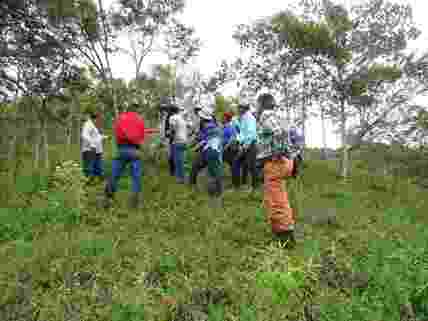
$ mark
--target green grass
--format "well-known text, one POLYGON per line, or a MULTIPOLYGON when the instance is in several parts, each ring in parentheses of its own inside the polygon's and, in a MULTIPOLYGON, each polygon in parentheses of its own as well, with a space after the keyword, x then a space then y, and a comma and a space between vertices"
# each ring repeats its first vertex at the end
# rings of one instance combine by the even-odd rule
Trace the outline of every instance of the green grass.
MULTIPOLYGON (((16 198, 36 199, 31 207, 20 206, 0 208, 0 254, 2 261, 0 268, 0 308, 23 302, 17 281, 18 273, 26 272, 31 275, 33 320, 64 320, 64 315, 73 315, 83 320, 129 321, 154 320, 159 321, 186 320, 176 311, 197 309, 211 321, 304 320, 305 310, 311 306, 319 306, 320 315, 317 320, 384 320, 399 321, 403 306, 411 306, 418 321, 428 320, 428 241, 426 193, 403 181, 392 184, 389 178, 371 178, 356 169, 351 180, 345 184, 336 178, 335 163, 310 160, 302 178, 287 182, 291 203, 296 210, 299 227, 305 233, 299 238, 296 250, 285 250, 270 242, 271 234, 264 217, 261 191, 251 195, 245 192, 224 194, 225 209, 210 209, 206 194, 193 192, 185 186, 178 186, 167 173, 165 163, 161 164, 160 174, 146 161, 143 180, 145 204, 141 210, 131 211, 126 207, 130 189, 130 178, 121 179, 118 203, 110 212, 91 207, 82 213, 70 207, 66 194, 51 190, 46 197, 37 192, 48 187, 44 177, 22 178, 16 185, 16 198), (74 273, 90 273, 96 281, 92 285, 68 287, 67 276, 74 273), (309 222, 305 219, 310 216, 322 217, 334 210, 339 226, 309 222), (203 304, 195 301, 197 289, 222 289, 222 300, 210 293, 203 304), (364 286, 357 286, 354 275, 364 276, 367 280, 364 286), (335 263, 329 266, 324 262, 327 257, 333 258, 335 263), (328 282, 331 276, 336 282, 328 282)), ((102 190, 101 186, 90 191, 93 198, 102 190)))

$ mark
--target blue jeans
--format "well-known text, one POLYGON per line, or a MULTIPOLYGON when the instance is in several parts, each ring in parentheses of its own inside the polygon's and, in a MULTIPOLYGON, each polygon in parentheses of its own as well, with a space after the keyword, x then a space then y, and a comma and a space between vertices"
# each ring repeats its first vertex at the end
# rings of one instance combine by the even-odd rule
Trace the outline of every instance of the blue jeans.
POLYGON ((90 177, 94 177, 98 176, 99 177, 103 176, 103 165, 102 154, 100 153, 96 153, 92 151, 86 151, 82 153, 82 155, 83 167, 85 176, 90 177))
POLYGON ((118 152, 119 156, 112 161, 112 174, 109 182, 107 188, 107 192, 110 194, 115 193, 117 190, 118 181, 123 174, 125 167, 130 163, 130 167, 132 182, 132 192, 136 193, 141 192, 142 163, 138 156, 136 147, 128 145, 118 145, 118 152))
POLYGON ((172 144, 172 157, 174 162, 175 174, 175 175, 179 182, 184 182, 185 177, 184 160, 185 153, 186 149, 186 144, 180 143, 176 144, 172 144))

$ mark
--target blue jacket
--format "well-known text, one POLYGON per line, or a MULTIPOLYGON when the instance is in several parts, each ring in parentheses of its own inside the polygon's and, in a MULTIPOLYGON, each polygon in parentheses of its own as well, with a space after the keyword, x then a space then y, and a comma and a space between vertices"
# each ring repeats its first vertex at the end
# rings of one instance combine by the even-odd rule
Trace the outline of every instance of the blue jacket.
POLYGON ((202 148, 201 149, 203 154, 205 155, 208 148, 214 149, 220 153, 224 152, 223 151, 223 134, 220 128, 215 121, 210 121, 206 127, 201 129, 199 136, 199 140, 201 144, 202 148))
POLYGON ((201 126, 198 137, 199 142, 202 142, 202 145, 205 145, 207 142, 209 130, 214 127, 217 127, 217 125, 214 121, 210 121, 207 126, 202 128, 201 126))
POLYGON ((249 110, 239 119, 239 128, 238 141, 242 144, 247 146, 251 144, 257 140, 257 124, 256 119, 249 110))

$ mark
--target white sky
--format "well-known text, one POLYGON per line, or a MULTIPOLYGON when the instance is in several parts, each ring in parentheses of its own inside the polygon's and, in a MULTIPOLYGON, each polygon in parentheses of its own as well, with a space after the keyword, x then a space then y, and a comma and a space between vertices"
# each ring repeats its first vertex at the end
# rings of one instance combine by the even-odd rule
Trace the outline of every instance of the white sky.
MULTIPOLYGON (((231 38, 235 26, 242 23, 248 23, 258 18, 271 15, 281 10, 286 9, 288 5, 296 2, 291 0, 265 0, 261 1, 255 0, 251 1, 247 0, 187 0, 187 6, 183 15, 182 21, 188 25, 194 26, 197 34, 203 42, 203 46, 198 57, 190 64, 205 74, 211 74, 216 70, 223 59, 230 60, 239 55, 240 51, 238 44, 231 38)), ((428 20, 426 16, 428 9, 428 0, 393 0, 394 2, 409 3, 413 6, 415 20, 421 30, 422 34, 418 40, 410 45, 413 49, 428 49, 428 20)), ((115 76, 127 79, 131 79, 134 75, 133 63, 125 56, 118 56, 113 59, 112 68, 115 76)), ((307 126, 307 145, 312 146, 321 146, 321 128, 318 120, 309 120, 307 126)), ((154 55, 147 58, 144 64, 146 68, 155 63, 168 63, 165 57, 154 55)), ((332 132, 333 127, 329 124, 328 128, 329 132, 327 140, 329 147, 336 148, 339 144, 338 138, 332 132)), ((361 2, 360 0, 343 0, 334 2, 349 5, 361 2)), ((234 95, 233 91, 229 90, 223 94, 234 95)), ((104 0, 105 4, 109 5, 113 0, 104 0)))

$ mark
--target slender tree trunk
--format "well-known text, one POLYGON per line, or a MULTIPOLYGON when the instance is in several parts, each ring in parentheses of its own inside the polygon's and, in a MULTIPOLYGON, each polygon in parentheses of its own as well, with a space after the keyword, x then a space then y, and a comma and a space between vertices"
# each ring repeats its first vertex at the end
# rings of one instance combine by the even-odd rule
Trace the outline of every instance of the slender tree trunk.
POLYGON ((49 151, 48 132, 47 122, 43 120, 42 125, 42 134, 41 132, 42 137, 42 141, 41 148, 43 153, 44 163, 44 169, 48 170, 50 166, 49 151))
POLYGON ((78 148, 80 152, 81 140, 81 124, 79 115, 76 114, 74 120, 74 126, 75 134, 76 144, 78 147, 78 148))
POLYGON ((323 160, 327 160, 327 144, 326 133, 325 114, 325 107, 323 103, 321 103, 321 118, 322 136, 322 150, 321 157, 323 160))
POLYGON ((12 161, 16 160, 17 142, 17 129, 14 129, 13 132, 12 136, 9 143, 9 147, 7 157, 8 162, 12 162, 12 161))
POLYGON ((40 159, 40 143, 41 137, 39 133, 40 133, 40 125, 38 122, 37 131, 38 133, 34 135, 33 150, 33 167, 36 171, 39 167, 40 159))
POLYGON ((349 173, 350 160, 349 155, 349 150, 347 142, 346 121, 345 105, 345 101, 343 98, 341 102, 340 110, 341 116, 340 129, 342 144, 342 153, 341 166, 340 173, 341 177, 345 178, 346 179, 348 177, 349 173))
MULTIPOLYGON (((305 66, 305 61, 303 58, 303 79, 302 98, 302 110, 301 108, 302 114, 302 133, 303 137, 306 138, 306 127, 307 109, 307 105, 306 107, 307 101, 306 96, 306 92, 308 88, 307 83, 306 71, 305 66)), ((303 143, 305 147, 306 144, 306 139, 303 140, 305 141, 303 143)))
POLYGON ((75 119, 73 104, 74 106, 74 101, 72 101, 70 105, 70 109, 69 110, 70 116, 65 127, 66 129, 66 139, 67 139, 66 143, 68 147, 69 152, 70 152, 72 148, 73 141, 72 136, 73 138, 74 117, 75 119))
POLYGON ((70 152, 72 145, 72 138, 73 128, 73 124, 71 121, 65 128, 66 134, 65 132, 66 138, 66 143, 70 152))

